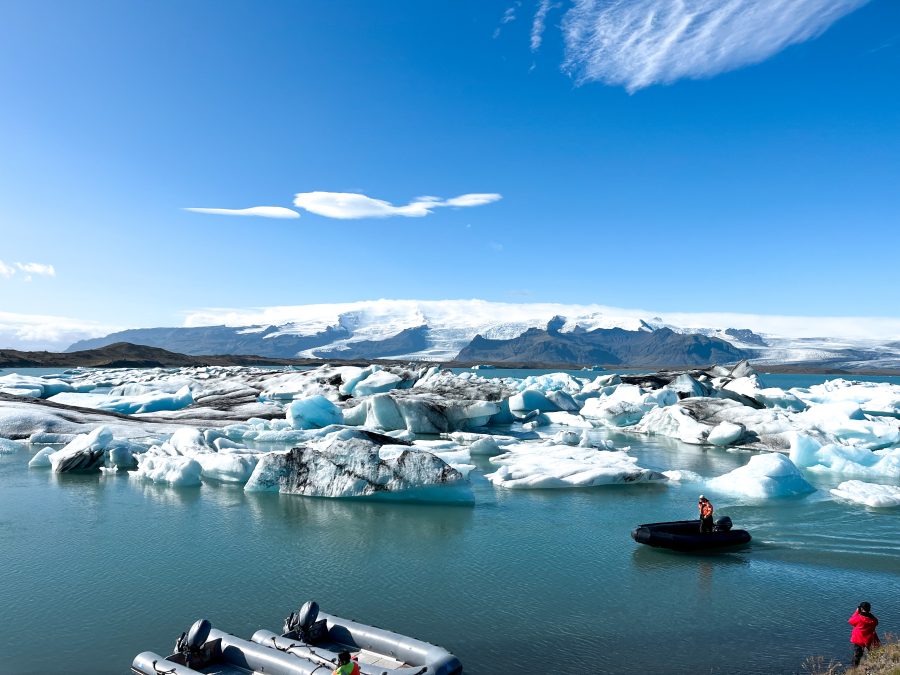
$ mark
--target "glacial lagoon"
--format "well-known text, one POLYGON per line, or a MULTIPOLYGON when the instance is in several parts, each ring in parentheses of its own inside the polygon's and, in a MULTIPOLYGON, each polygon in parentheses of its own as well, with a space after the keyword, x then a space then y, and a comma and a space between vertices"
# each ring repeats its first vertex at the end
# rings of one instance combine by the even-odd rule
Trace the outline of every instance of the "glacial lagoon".
MULTIPOLYGON (((126 673, 134 654, 148 649, 167 654, 179 633, 200 617, 244 638, 259 628, 279 629, 284 616, 310 598, 325 610, 440 644, 458 655, 468 673, 688 673, 794 673, 808 654, 847 659, 850 614, 862 599, 871 601, 885 631, 900 633, 900 511, 837 501, 828 492, 845 478, 831 474, 803 472, 817 491, 803 496, 759 499, 712 495, 719 515, 727 515, 755 537, 750 549, 715 556, 681 555, 637 546, 628 535, 637 523, 694 517, 699 486, 691 481, 557 490, 508 490, 494 486, 483 475, 496 469, 486 458, 472 457, 474 506, 386 503, 246 492, 239 486, 207 482, 194 487, 172 487, 134 480, 126 472, 77 475, 27 467, 35 448, 0 456, 0 588, 3 596, 0 641, 4 673, 82 672, 126 673)), ((718 476, 746 464, 753 454, 598 428, 590 437, 628 450, 641 467, 718 476)))

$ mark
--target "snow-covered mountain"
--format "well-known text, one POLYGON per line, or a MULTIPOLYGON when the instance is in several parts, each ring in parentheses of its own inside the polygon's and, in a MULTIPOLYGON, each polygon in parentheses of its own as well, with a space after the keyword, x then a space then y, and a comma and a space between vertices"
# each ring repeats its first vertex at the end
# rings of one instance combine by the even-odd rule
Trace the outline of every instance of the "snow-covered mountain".
MULTIPOLYGON (((95 348, 122 341, 148 345, 188 354, 254 354, 268 357, 387 358, 450 361, 466 350, 467 354, 479 354, 469 347, 477 336, 491 343, 480 342, 481 347, 502 348, 508 354, 514 345, 501 343, 517 339, 528 331, 552 331, 540 341, 574 343, 572 336, 588 334, 593 342, 626 341, 632 346, 624 350, 621 365, 692 365, 668 358, 682 358, 695 352, 698 366, 704 352, 722 358, 752 357, 760 363, 825 363, 838 367, 900 368, 900 341, 762 334, 742 325, 683 325, 635 310, 625 310, 598 305, 574 305, 551 303, 504 303, 473 300, 416 301, 412 300, 379 300, 348 303, 266 308, 258 310, 198 313, 191 316, 187 327, 130 329, 73 344, 68 351, 95 348), (636 364, 628 360, 636 355, 633 345, 637 343, 653 345, 654 353, 646 363, 636 364), (646 333, 657 333, 656 339, 647 342, 646 333), (621 328, 614 336, 605 332, 621 328)), ((547 353, 570 353, 552 349, 547 353)))

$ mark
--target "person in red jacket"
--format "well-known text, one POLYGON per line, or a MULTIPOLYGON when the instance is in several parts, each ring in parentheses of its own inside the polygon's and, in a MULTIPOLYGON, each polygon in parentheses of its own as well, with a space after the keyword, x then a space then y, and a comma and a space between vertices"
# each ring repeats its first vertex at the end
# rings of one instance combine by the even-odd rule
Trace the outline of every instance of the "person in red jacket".
POLYGON ((880 641, 876 632, 878 620, 871 612, 871 606, 869 602, 862 602, 855 613, 847 620, 853 627, 850 640, 854 648, 852 665, 857 668, 866 649, 870 650, 880 646, 880 641))
POLYGON ((709 533, 713 532, 713 504, 703 495, 699 496, 698 506, 700 518, 700 533, 709 533))

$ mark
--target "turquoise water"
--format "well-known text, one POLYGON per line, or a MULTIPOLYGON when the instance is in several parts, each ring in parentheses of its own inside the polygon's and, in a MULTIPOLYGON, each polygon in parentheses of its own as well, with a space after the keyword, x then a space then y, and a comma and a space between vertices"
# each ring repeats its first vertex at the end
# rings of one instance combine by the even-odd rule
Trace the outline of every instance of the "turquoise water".
MULTIPOLYGON (((438 643, 459 655, 469 673, 797 673, 806 655, 846 658, 849 634, 846 619, 861 600, 869 600, 887 632, 900 628, 900 513, 828 501, 826 488, 840 482, 809 476, 826 494, 756 503, 716 499, 717 510, 754 534, 754 545, 742 552, 713 556, 679 555, 636 546, 628 534, 637 523, 693 517, 698 487, 680 484, 619 486, 569 491, 513 491, 496 489, 477 472, 471 474, 477 503, 471 508, 337 501, 245 492, 224 484, 174 490, 132 481, 126 476, 73 476, 28 469, 29 451, 0 458, 0 673, 63 672, 125 674, 134 655, 146 649, 167 653, 178 634, 197 618, 207 617, 217 626, 246 638, 258 628, 278 629, 284 616, 306 599, 316 599, 324 610, 438 643)), ((632 449, 642 466, 718 475, 747 462, 748 454, 688 446, 674 441, 596 432, 632 449)))

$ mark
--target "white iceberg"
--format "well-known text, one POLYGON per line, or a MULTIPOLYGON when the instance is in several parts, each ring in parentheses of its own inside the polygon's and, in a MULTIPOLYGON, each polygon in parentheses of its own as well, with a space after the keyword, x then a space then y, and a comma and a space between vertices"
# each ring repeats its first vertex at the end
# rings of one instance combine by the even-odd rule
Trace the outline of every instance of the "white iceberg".
POLYGON ((657 482, 663 482, 668 479, 658 472, 638 467, 636 459, 621 451, 610 451, 559 445, 525 443, 506 447, 506 453, 491 458, 491 463, 499 465, 498 470, 485 476, 494 484, 505 488, 520 489, 568 488, 589 487, 604 485, 657 482))
POLYGON ((793 496, 812 492, 816 489, 806 481, 799 470, 790 459, 779 453, 766 453, 752 456, 747 464, 721 476, 707 480, 706 484, 711 489, 723 493, 754 498, 767 498, 793 496))
POLYGON ((876 484, 855 480, 841 482, 838 487, 830 490, 831 494, 839 499, 865 505, 874 508, 888 508, 900 506, 900 486, 876 484))
POLYGON ((195 460, 185 456, 166 456, 147 453, 138 457, 138 466, 135 471, 129 472, 129 476, 135 479, 146 480, 156 483, 174 486, 199 486, 201 482, 200 478, 203 467, 195 460))
POLYGON ((28 463, 28 466, 32 468, 50 468, 52 465, 49 457, 58 450, 51 447, 44 447, 35 454, 28 463))

